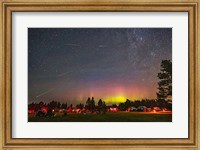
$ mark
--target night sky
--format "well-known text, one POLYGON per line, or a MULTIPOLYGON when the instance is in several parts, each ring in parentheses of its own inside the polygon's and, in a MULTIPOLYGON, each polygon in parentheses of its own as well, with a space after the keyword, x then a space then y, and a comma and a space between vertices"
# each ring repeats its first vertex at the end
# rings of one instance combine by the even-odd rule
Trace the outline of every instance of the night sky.
POLYGON ((54 100, 62 102, 66 102, 70 104, 85 103, 88 97, 94 97, 97 102, 100 98, 107 103, 116 103, 125 101, 127 99, 133 100, 145 98, 152 99, 156 99, 157 85, 158 80, 157 75, 160 69, 161 61, 165 59, 172 59, 172 28, 28 28, 28 102, 37 102, 41 101, 48 102, 54 100))

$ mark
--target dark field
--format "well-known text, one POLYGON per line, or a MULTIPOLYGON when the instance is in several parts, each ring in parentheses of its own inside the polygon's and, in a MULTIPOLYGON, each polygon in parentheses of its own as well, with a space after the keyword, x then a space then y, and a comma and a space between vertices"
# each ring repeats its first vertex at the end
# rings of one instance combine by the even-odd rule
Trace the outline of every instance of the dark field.
POLYGON ((71 113, 66 115, 68 116, 61 116, 60 114, 56 114, 56 116, 50 117, 30 117, 29 115, 28 121, 31 122, 172 122, 172 113, 170 112, 158 112, 154 113, 148 112, 120 112, 114 113, 108 112, 110 113, 102 114, 79 114, 71 113))

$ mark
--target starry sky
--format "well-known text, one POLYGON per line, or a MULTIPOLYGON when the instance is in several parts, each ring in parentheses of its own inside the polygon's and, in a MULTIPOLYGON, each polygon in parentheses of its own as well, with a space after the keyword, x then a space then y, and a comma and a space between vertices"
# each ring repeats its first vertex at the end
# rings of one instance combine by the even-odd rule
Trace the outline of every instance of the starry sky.
POLYGON ((158 80, 157 75, 160 69, 161 61, 167 59, 172 60, 172 28, 28 28, 28 102, 37 102, 41 101, 48 102, 54 100, 75 104, 80 103, 85 103, 88 97, 94 97, 96 102, 101 98, 107 103, 117 103, 125 101, 126 99, 135 100, 146 98, 151 99, 156 99, 157 85, 158 80))

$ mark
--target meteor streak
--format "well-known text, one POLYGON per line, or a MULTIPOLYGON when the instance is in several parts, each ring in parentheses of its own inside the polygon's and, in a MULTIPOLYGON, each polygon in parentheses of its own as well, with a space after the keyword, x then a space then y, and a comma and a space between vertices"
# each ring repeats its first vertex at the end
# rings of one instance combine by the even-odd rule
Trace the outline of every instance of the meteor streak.
POLYGON ((46 91, 36 96, 36 98, 37 98, 50 92, 56 89, 54 88, 51 89, 46 91))
POLYGON ((70 72, 65 72, 58 75, 55 77, 60 77, 64 76, 73 72, 74 71, 68 71, 70 72))
POLYGON ((76 44, 64 44, 67 46, 71 46, 80 47, 80 45, 76 44))

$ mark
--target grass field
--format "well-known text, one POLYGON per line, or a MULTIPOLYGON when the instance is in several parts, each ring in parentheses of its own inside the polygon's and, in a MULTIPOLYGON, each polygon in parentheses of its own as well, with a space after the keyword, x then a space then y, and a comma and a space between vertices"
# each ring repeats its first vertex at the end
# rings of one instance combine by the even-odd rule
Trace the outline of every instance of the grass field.
POLYGON ((171 122, 172 120, 172 113, 170 112, 162 112, 152 113, 146 112, 148 113, 142 112, 124 112, 110 113, 111 112, 104 114, 76 114, 70 113, 72 114, 67 114, 67 116, 63 116, 59 115, 51 117, 29 117, 28 120, 30 122, 171 122))

